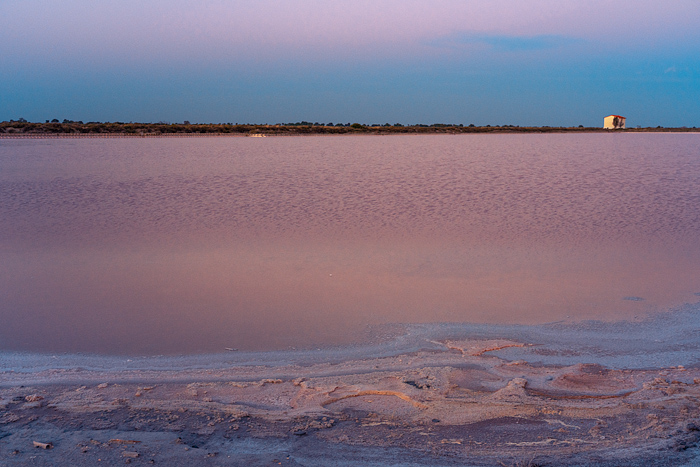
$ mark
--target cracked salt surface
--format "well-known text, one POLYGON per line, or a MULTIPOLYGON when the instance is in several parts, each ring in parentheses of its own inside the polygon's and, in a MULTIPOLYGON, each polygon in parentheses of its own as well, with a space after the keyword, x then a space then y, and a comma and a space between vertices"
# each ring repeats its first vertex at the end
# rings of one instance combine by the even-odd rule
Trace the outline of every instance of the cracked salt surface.
POLYGON ((56 447, 40 455, 69 460, 72 465, 92 465, 98 458, 112 462, 122 461, 122 450, 110 445, 112 439, 140 441, 132 452, 142 451, 163 464, 179 465, 199 454, 215 460, 243 455, 242 446, 256 444, 258 451, 250 454, 252 463, 271 463, 283 448, 287 459, 305 465, 349 464, 390 465, 396 458, 406 459, 405 465, 499 465, 534 459, 545 465, 679 465, 697 460, 700 441, 700 371, 697 340, 700 305, 693 304, 637 322, 592 322, 515 325, 423 324, 405 325, 404 332, 377 344, 309 351, 234 352, 176 357, 115 357, 5 353, 0 356, 0 406, 6 410, 0 422, 8 436, 0 439, 0 450, 15 452, 18 465, 27 460, 22 447, 35 440, 51 441, 56 447), (85 448, 76 454, 76 444, 85 448))

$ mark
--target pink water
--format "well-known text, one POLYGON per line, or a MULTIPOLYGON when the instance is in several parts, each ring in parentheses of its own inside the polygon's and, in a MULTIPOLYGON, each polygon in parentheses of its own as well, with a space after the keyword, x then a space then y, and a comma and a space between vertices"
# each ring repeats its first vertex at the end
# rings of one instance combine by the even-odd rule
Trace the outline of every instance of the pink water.
POLYGON ((561 320, 629 320, 700 298, 700 134, 511 135, 298 137, 250 138, 56 140, 0 140, 0 349, 127 354, 210 352, 230 348, 258 350, 343 344, 361 340, 368 325, 423 322, 538 323, 561 320))

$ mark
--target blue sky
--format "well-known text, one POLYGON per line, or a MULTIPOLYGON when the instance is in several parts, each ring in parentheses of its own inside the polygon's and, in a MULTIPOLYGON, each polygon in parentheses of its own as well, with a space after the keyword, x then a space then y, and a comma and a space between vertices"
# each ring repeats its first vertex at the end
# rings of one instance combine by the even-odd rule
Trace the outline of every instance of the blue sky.
POLYGON ((693 0, 650 1, 456 0, 381 0, 329 1, 313 0, 200 1, 0 0, 0 120, 25 118, 33 122, 56 118, 88 121, 197 122, 275 123, 296 121, 386 123, 434 123, 601 126, 603 116, 613 113, 627 116, 629 126, 700 126, 700 2, 693 0))

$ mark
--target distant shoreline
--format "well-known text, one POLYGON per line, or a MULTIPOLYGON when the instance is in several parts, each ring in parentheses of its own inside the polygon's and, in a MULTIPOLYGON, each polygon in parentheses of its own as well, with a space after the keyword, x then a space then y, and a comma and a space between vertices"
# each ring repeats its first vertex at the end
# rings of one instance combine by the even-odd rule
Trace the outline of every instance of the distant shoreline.
POLYGON ((72 138, 83 137, 94 138, 117 137, 171 137, 272 136, 331 135, 356 135, 431 134, 484 134, 495 133, 499 134, 518 133, 522 134, 533 133, 639 133, 700 132, 700 128, 677 127, 671 128, 661 127, 631 128, 619 130, 610 130, 597 127, 524 127, 508 125, 502 126, 472 126, 436 124, 432 125, 390 126, 365 125, 357 123, 348 125, 300 124, 270 125, 238 124, 176 124, 154 123, 109 123, 89 122, 37 123, 20 121, 0 122, 0 138, 72 138))

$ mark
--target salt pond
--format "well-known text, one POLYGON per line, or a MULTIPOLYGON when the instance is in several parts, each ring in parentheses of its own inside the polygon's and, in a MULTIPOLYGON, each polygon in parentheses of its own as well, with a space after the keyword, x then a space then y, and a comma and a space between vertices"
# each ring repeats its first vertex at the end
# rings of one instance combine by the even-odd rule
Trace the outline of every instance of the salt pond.
POLYGON ((382 342, 404 332, 403 323, 475 323, 509 325, 592 320, 638 320, 686 303, 697 303, 700 290, 700 136, 693 134, 506 135, 143 139, 0 140, 0 349, 9 351, 80 352, 121 355, 192 354, 234 348, 243 351, 326 347, 361 342, 382 342))

